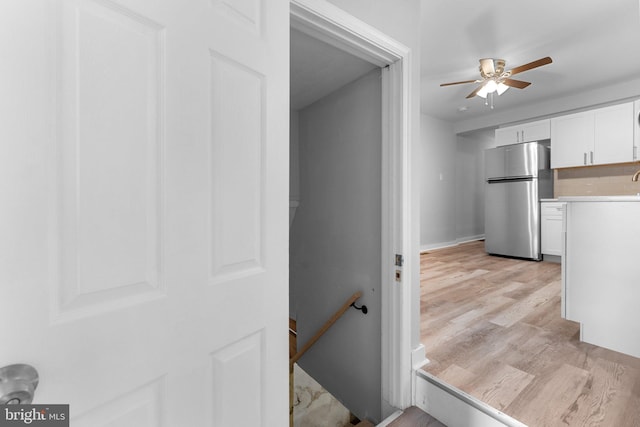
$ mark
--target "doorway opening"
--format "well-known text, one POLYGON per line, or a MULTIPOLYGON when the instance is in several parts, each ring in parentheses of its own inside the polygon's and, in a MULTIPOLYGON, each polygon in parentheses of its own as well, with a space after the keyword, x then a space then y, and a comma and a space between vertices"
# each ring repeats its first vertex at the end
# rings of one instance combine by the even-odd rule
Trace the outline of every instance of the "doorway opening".
MULTIPOLYGON (((379 384, 375 405, 363 404, 365 418, 376 420, 387 415, 394 408, 409 407, 411 392, 411 355, 410 328, 411 311, 404 308, 411 306, 411 274, 396 280, 394 262, 394 254, 406 254, 404 269, 411 271, 411 237, 408 158, 409 148, 409 50, 383 34, 330 5, 324 5, 315 11, 310 3, 293 0, 291 4, 291 29, 355 56, 367 64, 359 79, 346 85, 365 98, 373 93, 362 86, 376 81, 378 105, 375 119, 365 119, 377 123, 378 139, 376 155, 353 151, 348 162, 328 146, 322 151, 310 154, 306 152, 311 146, 301 142, 291 150, 299 159, 310 158, 305 165, 300 161, 296 172, 307 172, 323 163, 325 174, 335 168, 333 187, 338 190, 348 182, 339 178, 337 171, 363 180, 357 190, 350 191, 341 199, 331 200, 334 224, 339 224, 341 215, 352 210, 361 197, 376 205, 368 210, 377 212, 377 232, 371 233, 372 240, 356 242, 344 239, 344 232, 329 240, 343 247, 352 247, 344 258, 338 257, 338 262, 347 265, 355 262, 359 252, 377 251, 376 275, 364 278, 357 274, 350 276, 348 267, 335 280, 319 281, 317 287, 340 289, 340 284, 358 284, 374 302, 367 315, 355 311, 349 312, 350 325, 365 324, 363 332, 350 336, 351 344, 340 350, 350 352, 361 347, 366 348, 365 341, 378 339, 372 354, 362 355, 354 366, 359 366, 363 360, 372 359, 378 362, 379 384), (371 309, 376 307, 376 320, 371 309), (371 333, 372 324, 378 332, 371 333)), ((340 108, 350 101, 346 99, 337 103, 337 108, 326 108, 325 115, 342 122, 336 129, 318 124, 311 127, 306 113, 291 118, 296 132, 315 138, 324 137, 324 133, 342 133, 350 122, 340 108)), ((343 379, 343 396, 357 396, 367 384, 357 379, 365 374, 336 364, 331 375, 343 379)), ((295 228, 305 209, 306 176, 300 175, 299 199, 291 203, 291 227, 295 228)), ((312 307, 319 312, 332 313, 348 296, 330 292, 333 302, 324 307, 312 307)), ((304 321, 298 318, 298 342, 304 343, 304 334, 311 335, 316 331, 302 331, 304 321)), ((305 246, 295 248, 300 254, 326 235, 318 235, 317 239, 304 239, 305 246)), ((374 102, 365 100, 365 108, 353 110, 354 114, 363 114, 374 102)), ((301 295, 294 292, 292 298, 293 303, 300 305, 301 295)), ((323 272, 331 271, 335 264, 325 262, 323 272)), ((362 224, 352 220, 356 229, 368 221, 363 218, 362 224)), ((360 415, 357 402, 350 409, 360 415)), ((344 144, 336 144, 335 150, 344 149, 344 144)), ((311 304, 326 304, 312 298, 311 304)), ((317 326, 327 319, 315 320, 317 326)), ((290 280, 297 280, 294 271, 290 280)), ((293 177, 296 166, 292 160, 293 177)), ((335 330, 345 329, 337 324, 335 330)), ((299 306, 294 316, 299 317, 299 306)), ((321 265, 324 259, 315 259, 321 265)), ((355 133, 347 139, 356 138, 355 133)), ((326 191, 335 194, 340 191, 326 191)))
POLYGON ((454 184, 455 192, 457 237, 463 241, 477 239, 469 243, 455 242, 448 248, 424 248, 422 259, 422 340, 431 363, 424 368, 428 375, 465 393, 495 413, 505 414, 529 425, 583 424, 612 425, 632 425, 626 422, 639 416, 636 409, 617 410, 618 407, 633 408, 624 402, 639 398, 633 385, 640 379, 640 360, 579 341, 579 324, 561 318, 561 264, 544 261, 539 263, 486 255, 481 237, 484 232, 476 220, 484 214, 482 192, 483 172, 473 165, 482 166, 482 148, 490 148, 494 142, 477 136, 458 137, 458 149, 455 156, 458 182, 454 184), (593 405, 605 393, 611 398, 593 405), (625 371, 625 380, 616 375, 625 371))

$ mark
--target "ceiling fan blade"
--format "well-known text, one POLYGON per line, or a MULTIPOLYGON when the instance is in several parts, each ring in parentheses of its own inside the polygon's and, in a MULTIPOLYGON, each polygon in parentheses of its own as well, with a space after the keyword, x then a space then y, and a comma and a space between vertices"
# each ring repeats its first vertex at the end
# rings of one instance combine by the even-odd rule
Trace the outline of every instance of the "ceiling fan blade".
POLYGON ((472 98, 477 95, 478 91, 484 86, 482 85, 480 85, 472 92, 466 97, 467 99, 472 98))
POLYGON ((488 76, 495 74, 495 67, 494 60, 491 58, 483 58, 485 59, 480 59, 480 67, 483 73, 488 76))
POLYGON ((506 85, 512 87, 520 89, 524 89, 532 83, 523 81, 507 78, 509 79, 504 79, 502 82, 506 85))
POLYGON ((514 75, 532 69, 552 63, 552 59, 550 57, 546 57, 517 67, 516 67, 511 70, 511 75, 514 75))
POLYGON ((477 81, 478 80, 469 80, 465 81, 462 81, 446 83, 440 84, 441 87, 446 86, 461 84, 473 83, 477 81))

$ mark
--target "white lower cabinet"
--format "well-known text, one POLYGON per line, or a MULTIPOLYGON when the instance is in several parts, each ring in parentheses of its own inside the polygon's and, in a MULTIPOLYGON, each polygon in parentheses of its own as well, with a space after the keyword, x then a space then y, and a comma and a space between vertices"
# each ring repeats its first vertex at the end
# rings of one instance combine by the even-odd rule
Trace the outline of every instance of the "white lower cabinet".
POLYGON ((564 204, 563 202, 541 202, 541 251, 543 255, 547 255, 562 256, 562 227, 564 204))
POLYGON ((562 258, 562 316, 580 323, 580 340, 636 357, 640 357, 640 284, 640 265, 638 261, 637 238, 640 234, 640 201, 567 201, 563 231, 566 237, 562 258))

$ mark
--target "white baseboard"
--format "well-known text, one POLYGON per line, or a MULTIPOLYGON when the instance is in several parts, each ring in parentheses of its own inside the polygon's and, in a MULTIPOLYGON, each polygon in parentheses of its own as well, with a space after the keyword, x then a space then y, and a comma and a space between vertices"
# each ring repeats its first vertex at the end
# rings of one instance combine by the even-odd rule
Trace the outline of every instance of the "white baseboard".
POLYGON ((404 412, 401 410, 397 410, 392 414, 380 423, 375 426, 378 427, 385 427, 387 426, 402 414, 404 412))
POLYGON ((526 425, 454 387, 447 384, 422 369, 416 372, 416 405, 444 424, 449 427, 526 427, 526 425))
POLYGON ((484 240, 485 238, 485 234, 477 234, 479 235, 468 236, 456 239, 457 244, 467 243, 468 242, 480 240, 484 240))
POLYGON ((412 367, 415 371, 430 361, 426 357, 425 348, 423 344, 419 344, 412 352, 412 367))
POLYGON ((457 246, 457 245, 473 241, 482 240, 486 237, 483 233, 480 235, 470 236, 459 238, 454 241, 442 242, 432 244, 422 245, 420 249, 421 253, 426 252, 430 250, 440 249, 457 246))

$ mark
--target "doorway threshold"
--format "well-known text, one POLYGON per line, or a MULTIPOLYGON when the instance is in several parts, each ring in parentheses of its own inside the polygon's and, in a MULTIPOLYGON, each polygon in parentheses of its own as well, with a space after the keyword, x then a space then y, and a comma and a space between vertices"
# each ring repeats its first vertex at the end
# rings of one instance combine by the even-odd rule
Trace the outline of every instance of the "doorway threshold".
POLYGON ((504 413, 438 378, 422 369, 418 369, 416 373, 416 406, 428 413, 449 427, 527 427, 526 425, 504 413))

